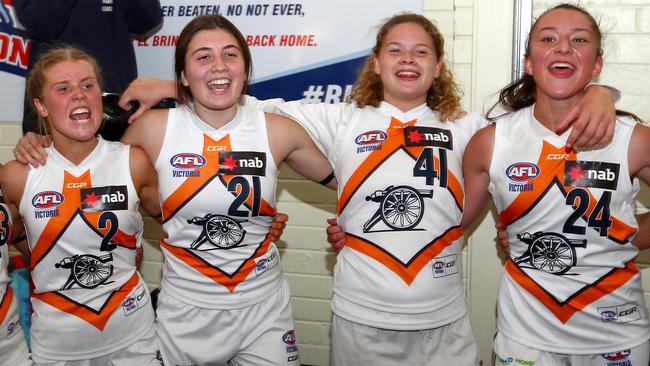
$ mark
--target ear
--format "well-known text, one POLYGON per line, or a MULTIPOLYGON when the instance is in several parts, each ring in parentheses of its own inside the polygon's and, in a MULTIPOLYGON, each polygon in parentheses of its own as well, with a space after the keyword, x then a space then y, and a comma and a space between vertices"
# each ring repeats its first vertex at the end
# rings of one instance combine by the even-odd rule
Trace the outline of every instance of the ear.
POLYGON ((533 67, 529 57, 527 55, 524 59, 524 65, 525 73, 532 76, 533 74, 533 67))
POLYGON ((380 75, 381 70, 379 62, 377 56, 373 54, 371 57, 371 62, 373 63, 373 67, 375 74, 380 75))
POLYGON ((434 78, 438 78, 440 75, 440 71, 443 63, 443 59, 439 59, 435 66, 434 78))
POLYGON ((602 70, 604 62, 602 56, 598 56, 596 60, 594 68, 592 72, 592 78, 597 78, 600 74, 602 70))
POLYGON ((181 82, 183 86, 188 87, 189 87, 189 83, 186 78, 184 72, 185 71, 181 71, 181 82))
POLYGON ((33 103, 39 116, 43 118, 47 118, 49 114, 48 110, 47 109, 44 104, 42 104, 38 98, 34 98, 33 101, 33 103))

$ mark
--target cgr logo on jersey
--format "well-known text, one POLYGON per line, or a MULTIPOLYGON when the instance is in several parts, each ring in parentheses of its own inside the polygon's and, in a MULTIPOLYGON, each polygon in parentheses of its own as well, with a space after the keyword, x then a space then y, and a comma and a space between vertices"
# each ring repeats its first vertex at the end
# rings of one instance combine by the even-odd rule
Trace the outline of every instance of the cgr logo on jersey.
POLYGON ((373 130, 362 133, 355 138, 355 142, 358 146, 357 149, 357 153, 367 152, 381 149, 381 144, 388 138, 387 134, 383 131, 379 130, 373 130))
POLYGON ((221 174, 234 175, 244 175, 265 176, 266 164, 266 154, 262 152, 246 151, 239 151, 235 152, 221 152, 219 155, 219 171, 221 174))
POLYGON ((126 186, 106 186, 104 187, 96 187, 81 190, 81 200, 82 210, 88 212, 93 212, 111 210, 128 210, 128 191, 126 186))
POLYGON ((408 126, 404 128, 405 145, 408 147, 417 146, 432 146, 444 148, 449 150, 453 150, 453 136, 449 130, 431 127, 408 126))
POLYGON ((535 164, 528 162, 518 162, 510 165, 505 171, 506 177, 513 183, 509 183, 508 190, 511 192, 517 192, 532 191, 534 187, 532 181, 540 174, 540 168, 535 164))
POLYGON ((615 190, 617 186, 620 165, 613 163, 585 161, 566 161, 564 173, 564 186, 587 187, 600 188, 602 189, 615 190))
POLYGON ((625 323, 633 321, 640 319, 639 304, 635 302, 636 303, 629 303, 617 306, 607 307, 599 307, 598 310, 601 316, 602 322, 609 323, 607 322, 625 323))
POLYGON ((192 153, 180 153, 173 156, 170 160, 170 164, 175 168, 172 172, 172 176, 176 178, 181 177, 183 178, 188 177, 200 176, 200 171, 198 170, 206 164, 206 159, 202 156, 198 154, 192 153))
POLYGON ((32 204, 36 209, 34 212, 36 220, 37 219, 55 217, 59 216, 59 211, 56 207, 60 205, 64 201, 64 197, 61 193, 54 191, 44 191, 35 195, 32 200, 32 204))

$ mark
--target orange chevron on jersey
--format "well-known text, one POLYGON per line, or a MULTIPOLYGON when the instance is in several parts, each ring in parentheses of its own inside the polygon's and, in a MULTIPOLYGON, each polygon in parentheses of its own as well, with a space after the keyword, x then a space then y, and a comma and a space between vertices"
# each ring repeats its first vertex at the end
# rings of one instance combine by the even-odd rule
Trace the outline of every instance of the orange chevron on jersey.
MULTIPOLYGON (((69 183, 86 183, 85 187, 92 187, 90 176, 90 171, 87 171, 77 178, 65 171, 62 192, 65 199, 58 207, 61 215, 50 218, 39 239, 32 249, 31 254, 31 261, 30 265, 31 269, 49 252, 59 236, 60 236, 77 212, 84 216, 86 220, 92 227, 103 235, 107 234, 111 227, 100 228, 98 224, 98 219, 102 212, 85 212, 81 211, 81 195, 78 188, 72 188, 73 186, 78 187, 69 183)), ((134 235, 128 234, 119 231, 111 240, 122 246, 134 250, 136 245, 136 239, 134 235)))
POLYGON ((68 298, 57 292, 36 293, 32 296, 62 311, 76 316, 84 320, 98 329, 102 331, 112 315, 118 307, 120 307, 125 298, 128 296, 138 283, 139 279, 135 271, 129 280, 117 290, 113 292, 107 300, 99 310, 95 310, 91 308, 75 302, 68 298))
POLYGON ((191 250, 170 245, 161 240, 160 244, 175 256, 199 272, 211 279, 215 282, 220 284, 227 288, 230 292, 234 292, 238 284, 245 280, 248 276, 255 268, 255 262, 253 259, 267 252, 269 248, 271 241, 267 234, 266 238, 254 252, 252 256, 242 263, 240 267, 231 275, 206 262, 199 257, 194 255, 191 250))
POLYGON ((463 235, 463 230, 459 227, 453 227, 441 236, 424 246, 417 256, 413 257, 408 263, 403 263, 386 251, 375 245, 369 241, 351 234, 346 234, 346 246, 363 253, 373 258, 382 263, 402 278, 405 283, 410 285, 423 267, 439 254, 448 246, 463 235))
POLYGON ((12 286, 11 288, 10 284, 6 284, 6 287, 5 292, 3 297, 0 301, 0 324, 2 324, 3 323, 5 319, 12 302, 14 296, 12 286))
POLYGON ((582 291, 570 298, 570 300, 564 303, 560 303, 555 299, 544 289, 533 280, 529 276, 510 260, 506 261, 506 269, 509 275, 520 285, 524 288, 548 308, 562 323, 566 323, 574 314, 600 298, 612 292, 631 279, 639 272, 633 261, 629 261, 624 268, 617 268, 590 286, 585 287, 582 291))
MULTIPOLYGON (((538 164, 540 168, 540 174, 535 180, 537 187, 533 190, 520 193, 510 205, 500 213, 501 221, 506 225, 511 223, 524 216, 540 199, 554 182, 561 186, 563 194, 566 196, 566 192, 573 188, 569 186, 564 186, 564 160, 547 160, 545 157, 556 154, 568 154, 567 160, 576 160, 576 153, 572 151, 570 152, 564 147, 557 148, 548 142, 544 141, 538 164), (543 187, 543 189, 536 188, 543 187)), ((608 236, 613 239, 619 242, 624 242, 637 231, 635 228, 631 227, 615 217, 611 217, 612 224, 608 231, 608 236)), ((597 203, 597 201, 588 189, 586 189, 589 193, 590 200, 588 209, 583 215, 586 219, 592 213, 597 203)))
MULTIPOLYGON (((403 128, 415 125, 416 120, 411 121, 404 123, 395 118, 391 118, 391 123, 387 130, 388 139, 382 143, 382 149, 373 151, 349 178, 339 197, 338 204, 338 214, 340 215, 353 195, 365 181, 368 176, 372 174, 381 163, 398 149, 402 148, 409 152, 411 156, 418 156, 424 148, 423 146, 405 147, 404 134, 403 128)), ((458 206, 462 211, 464 199, 464 193, 460 182, 451 171, 448 171, 449 180, 448 188, 455 199, 458 206)), ((435 158, 435 167, 439 170, 440 163, 438 158, 435 158)))
MULTIPOLYGON (((189 177, 163 202, 164 221, 168 220, 176 213, 200 191, 216 178, 227 188, 229 181, 236 175, 231 175, 220 172, 219 161, 219 151, 232 151, 230 140, 230 134, 217 141, 204 134, 204 139, 202 155, 206 160, 206 164, 202 169, 200 176, 189 177), (212 146, 220 146, 220 149, 208 149, 212 146)), ((243 262, 239 268, 231 275, 195 255, 192 250, 170 245, 165 242, 165 238, 161 239, 160 244, 175 256, 199 272, 233 292, 239 283, 245 280, 255 268, 254 258, 268 251, 271 241, 267 236, 254 252, 252 256, 243 262)), ((277 211, 263 198, 260 205, 260 215, 273 216, 277 211)), ((252 208, 252 193, 245 199, 245 205, 252 208)), ((230 192, 235 196, 241 193, 241 187, 238 186, 236 191, 230 192)))
MULTIPOLYGON (((510 260, 506 264, 506 269, 508 273, 514 280, 542 303, 560 320, 565 323, 576 313, 591 303, 621 287, 638 273, 638 270, 632 261, 627 262, 626 267, 614 269, 593 283, 585 286, 576 293, 566 303, 561 303, 532 279, 520 268, 510 260)), ((550 160, 546 159, 549 155, 556 156, 560 154, 567 157, 566 160, 576 160, 576 153, 563 147, 558 148, 544 140, 538 163, 541 172, 535 179, 535 186, 533 190, 520 192, 508 207, 499 214, 503 223, 508 225, 523 217, 538 204, 553 186, 557 186, 565 197, 573 187, 564 185, 564 168, 565 160, 554 159, 550 160)), ((637 230, 611 215, 612 224, 608 232, 608 237, 612 240, 619 242, 625 242, 637 230)), ((596 207, 597 201, 591 192, 585 188, 589 195, 589 207, 583 215, 586 220, 596 207)), ((574 207, 578 205, 575 201, 574 207)))
MULTIPOLYGON (((98 224, 98 219, 102 212, 81 212, 81 195, 78 186, 92 187, 89 170, 77 177, 65 171, 62 192, 65 199, 58 207, 61 215, 50 218, 38 240, 32 249, 31 262, 32 269, 47 255, 70 223, 77 215, 82 215, 87 223, 104 236, 109 232, 110 227, 101 228, 98 224), (85 183, 85 185, 73 184, 69 183, 85 183)), ((139 281, 135 272, 128 282, 109 296, 99 311, 95 311, 72 300, 55 291, 36 294, 32 296, 61 310, 79 317, 101 330, 103 329, 110 316, 139 281)), ((136 239, 134 235, 124 233, 119 230, 111 240, 119 245, 132 250, 136 248, 136 239)))
MULTIPOLYGON (((346 246, 375 259, 397 274, 406 283, 410 285, 424 266, 447 247, 463 235, 462 229, 457 226, 448 229, 444 234, 428 243, 424 243, 422 249, 406 263, 399 260, 386 250, 366 239, 350 234, 346 234, 346 246)), ((341 214, 355 193, 362 186, 369 176, 373 174, 383 162, 400 149, 404 149, 415 161, 426 147, 422 146, 406 146, 404 128, 415 125, 418 121, 414 120, 404 123, 393 117, 387 130, 388 138, 382 142, 382 149, 374 150, 354 172, 347 181, 340 195, 338 203, 338 214, 341 214)), ((447 170, 448 182, 447 189, 453 197, 459 210, 463 211, 464 194, 461 183, 451 170, 447 170)), ((439 171, 441 165, 439 158, 434 157, 434 167, 439 171)))

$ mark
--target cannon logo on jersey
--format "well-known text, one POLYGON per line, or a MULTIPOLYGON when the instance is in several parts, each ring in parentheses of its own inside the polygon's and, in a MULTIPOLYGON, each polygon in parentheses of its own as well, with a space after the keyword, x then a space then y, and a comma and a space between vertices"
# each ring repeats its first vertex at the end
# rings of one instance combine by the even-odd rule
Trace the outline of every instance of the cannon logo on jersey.
POLYGON ((385 141, 388 137, 384 131, 378 130, 373 130, 362 133, 355 138, 355 142, 358 146, 357 149, 357 153, 367 152, 381 149, 381 143, 385 141))
POLYGON ((453 150, 453 137, 450 131, 443 129, 432 127, 409 126, 404 128, 405 146, 409 147, 418 146, 430 146, 441 147, 449 150, 453 150))
POLYGON ((510 181, 508 189, 511 192, 517 192, 532 191, 534 188, 532 181, 540 174, 540 168, 535 164, 528 162, 518 162, 513 164, 512 164, 506 169, 505 174, 510 181))
POLYGON ((32 200, 32 204, 36 209, 34 213, 36 219, 55 217, 59 216, 59 211, 56 207, 63 203, 64 197, 61 193, 54 191, 44 191, 35 195, 32 200))
POLYGON ((266 153, 247 151, 249 152, 240 151, 236 152, 221 152, 219 155, 219 171, 221 174, 265 176, 266 170, 266 153))
POLYGON ((617 306, 607 307, 599 307, 598 310, 601 316, 601 320, 604 322, 608 322, 625 323, 637 320, 641 317, 639 310, 639 304, 635 302, 636 303, 629 303, 617 306))
POLYGON ((569 186, 601 188, 602 189, 615 190, 617 186, 620 164, 602 162, 580 161, 566 161, 565 166, 564 175, 565 185, 569 186))
POLYGON ((173 156, 170 160, 170 164, 175 168, 172 172, 172 176, 175 178, 182 178, 189 177, 200 176, 200 172, 199 169, 203 167, 206 163, 206 159, 202 156, 198 154, 192 153, 180 153, 173 156))
POLYGON ((96 187, 81 190, 81 200, 82 210, 86 212, 94 212, 112 210, 128 210, 128 191, 126 186, 106 186, 104 187, 96 187))

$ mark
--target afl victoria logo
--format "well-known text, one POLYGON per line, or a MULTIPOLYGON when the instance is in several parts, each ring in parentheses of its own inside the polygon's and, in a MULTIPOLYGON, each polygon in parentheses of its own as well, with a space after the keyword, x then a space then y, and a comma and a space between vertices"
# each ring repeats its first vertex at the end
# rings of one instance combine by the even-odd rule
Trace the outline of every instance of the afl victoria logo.
POLYGON ((506 176, 512 181, 518 183, 523 183, 531 181, 538 176, 540 172, 540 168, 535 164, 527 162, 518 162, 509 166, 506 170, 506 176))
POLYGON ((355 140, 356 144, 360 145, 379 144, 387 139, 387 135, 385 132, 378 130, 374 130, 372 131, 368 131, 357 136, 355 140))
POLYGON ((43 191, 34 196, 32 200, 32 204, 35 208, 42 209, 50 209, 55 207, 59 205, 64 201, 64 197, 61 193, 54 191, 43 191))
POLYGON ((178 169, 190 169, 199 168, 203 167, 206 163, 206 159, 202 156, 197 154, 191 153, 180 153, 173 156, 170 160, 172 166, 178 169))

